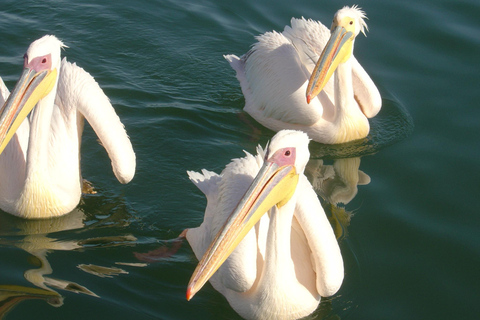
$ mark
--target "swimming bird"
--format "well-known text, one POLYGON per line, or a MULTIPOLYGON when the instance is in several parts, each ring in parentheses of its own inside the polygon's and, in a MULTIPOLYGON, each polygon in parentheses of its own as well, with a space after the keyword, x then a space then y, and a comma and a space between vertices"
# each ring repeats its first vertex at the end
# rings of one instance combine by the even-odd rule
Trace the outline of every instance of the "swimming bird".
POLYGON ((215 289, 225 296, 232 308, 243 317, 249 319, 294 319, 303 317, 313 312, 318 306, 322 296, 330 296, 336 293, 343 281, 344 271, 342 256, 335 236, 316 194, 304 174, 304 170, 309 158, 309 138, 302 131, 282 130, 273 137, 265 150, 258 146, 256 156, 246 153, 245 158, 235 159, 219 174, 205 170, 201 173, 188 171, 188 176, 207 197, 207 205, 203 222, 199 227, 183 231, 196 256, 200 261, 192 276, 187 289, 187 300, 191 299, 209 279, 215 289))
POLYGON ((377 88, 369 76, 353 55, 354 38, 361 32, 368 30, 365 21, 365 13, 357 7, 343 7, 335 14, 330 32, 322 23, 311 20, 291 18, 291 26, 286 26, 283 32, 267 32, 257 37, 257 41, 250 50, 240 58, 234 55, 224 56, 236 72, 245 100, 244 110, 262 125, 275 131, 286 129, 302 130, 307 133, 312 140, 329 144, 342 143, 366 137, 370 129, 368 119, 375 116, 381 108, 381 97, 377 88), (328 81, 335 72, 335 81, 328 81), (312 93, 311 88, 317 89, 312 93))
POLYGON ((11 95, 2 80, 0 86, 2 108, 0 114, 0 208, 8 213, 24 218, 46 218, 60 216, 73 210, 79 202, 82 191, 82 182, 80 164, 80 148, 85 119, 90 123, 109 155, 115 175, 121 183, 128 183, 134 176, 136 163, 134 151, 123 125, 107 97, 92 76, 74 63, 67 62, 66 57, 61 61, 61 50, 65 45, 53 35, 47 35, 31 43, 24 57, 24 65, 23 72, 11 95))

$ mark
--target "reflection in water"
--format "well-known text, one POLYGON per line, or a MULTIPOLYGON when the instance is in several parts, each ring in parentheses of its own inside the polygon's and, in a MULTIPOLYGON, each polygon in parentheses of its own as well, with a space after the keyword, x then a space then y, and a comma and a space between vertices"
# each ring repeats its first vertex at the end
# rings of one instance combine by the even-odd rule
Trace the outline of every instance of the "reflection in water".
POLYGON ((354 158, 340 159, 333 160, 333 164, 325 164, 323 159, 311 159, 305 171, 305 173, 317 193, 323 200, 323 206, 338 239, 344 238, 347 233, 347 228, 350 223, 352 212, 346 211, 345 206, 358 194, 358 185, 365 185, 369 184, 371 180, 369 176, 359 169, 361 160, 359 156, 354 158))
POLYGON ((319 159, 311 159, 306 169, 308 176, 313 186, 319 195, 327 201, 333 204, 348 204, 356 195, 358 191, 357 185, 367 185, 371 181, 369 176, 359 169, 360 165, 360 160, 359 156, 354 158, 342 159, 337 159, 333 161, 333 165, 325 165, 323 160, 319 159))
POLYGON ((104 278, 106 277, 111 278, 114 276, 121 274, 128 274, 128 272, 122 269, 115 267, 107 267, 89 264, 88 265, 84 264, 79 264, 78 268, 88 273, 104 278))
POLYGON ((344 315, 347 309, 355 308, 356 304, 356 289, 357 282, 361 279, 360 270, 356 256, 351 247, 349 242, 347 229, 350 224, 352 215, 352 211, 346 210, 346 206, 354 199, 358 192, 358 186, 363 185, 368 185, 371 181, 370 176, 360 169, 360 165, 361 161, 360 157, 352 157, 332 160, 315 159, 311 159, 307 166, 305 173, 316 192, 322 199, 322 204, 331 224, 337 238, 341 245, 345 268, 345 279, 339 296, 324 300, 315 314, 315 318, 326 319, 339 319, 337 311, 341 309, 344 315), (340 304, 332 302, 337 299, 341 300, 340 304))
POLYGON ((43 299, 52 306, 57 307, 63 305, 63 299, 58 293, 54 291, 41 289, 37 288, 13 285, 0 285, 0 320, 15 306, 20 302, 25 300, 36 299, 43 299))
MULTIPOLYGON (((8 284, 0 285, 0 319, 15 306, 22 301, 32 299, 42 299, 52 306, 59 307, 63 305, 63 297, 57 290, 61 290, 88 295, 94 297, 100 297, 81 284, 69 280, 53 278, 49 275, 53 274, 53 269, 46 256, 57 251, 69 251, 88 248, 108 247, 129 244, 134 244, 137 239, 131 235, 125 235, 66 240, 58 239, 53 235, 69 230, 76 234, 80 234, 93 228, 108 226, 123 226, 128 224, 128 220, 123 215, 117 216, 114 211, 111 215, 99 217, 98 216, 87 218, 84 212, 78 208, 72 212, 62 217, 40 220, 25 220, 0 212, 0 245, 19 248, 31 254, 29 262, 37 267, 24 271, 24 278, 34 285, 35 287, 8 284)), ((122 269, 80 264, 78 268, 86 272, 102 277, 113 276, 128 273, 122 269)))

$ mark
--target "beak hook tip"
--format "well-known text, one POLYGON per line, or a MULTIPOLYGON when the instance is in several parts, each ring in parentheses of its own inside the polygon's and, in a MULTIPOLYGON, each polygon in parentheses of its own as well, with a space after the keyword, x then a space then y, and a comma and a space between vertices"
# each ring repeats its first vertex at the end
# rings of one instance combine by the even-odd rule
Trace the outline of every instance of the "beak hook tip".
POLYGON ((189 286, 187 289, 186 293, 186 297, 187 301, 190 301, 193 297, 195 293, 193 292, 192 291, 192 287, 189 286))

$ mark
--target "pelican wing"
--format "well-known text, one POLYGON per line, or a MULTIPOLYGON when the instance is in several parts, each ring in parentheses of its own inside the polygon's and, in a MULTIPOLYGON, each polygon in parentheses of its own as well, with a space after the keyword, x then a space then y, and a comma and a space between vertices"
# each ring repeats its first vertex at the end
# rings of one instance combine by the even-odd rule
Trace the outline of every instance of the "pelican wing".
POLYGON ((322 296, 330 296, 337 292, 342 283, 344 275, 344 270, 343 261, 338 243, 333 231, 315 192, 305 176, 302 175, 299 182, 298 190, 302 190, 298 197, 294 216, 303 230, 307 242, 311 250, 312 258, 312 262, 316 275, 316 285, 318 293, 322 296))
MULTIPOLYGON (((310 19, 300 18, 302 19, 292 18, 291 21, 291 26, 286 25, 282 34, 292 42, 298 53, 300 59, 308 72, 308 78, 313 71, 322 51, 330 36, 330 30, 321 23, 310 19)), ((333 92, 333 85, 330 81, 330 86, 324 90, 330 93, 333 92)))
MULTIPOLYGON (((224 208, 226 202, 219 200, 219 186, 222 182, 222 176, 210 171, 203 169, 201 173, 191 171, 187 171, 190 179, 207 197, 207 204, 204 217, 204 220, 200 226, 196 228, 189 229, 186 235, 188 241, 198 260, 201 260, 209 245, 227 218, 232 209, 224 208)), ((241 243, 210 280, 215 289, 225 294, 229 290, 233 290, 239 292, 243 292, 249 289, 253 284, 256 274, 255 263, 251 264, 251 259, 253 255, 251 252, 252 247, 256 245, 255 240, 255 233, 250 233, 241 243)))
POLYGON ((10 93, 8 89, 4 83, 3 79, 0 76, 0 105, 4 106, 3 105, 7 99, 10 93))
POLYGON ((92 76, 77 65, 67 62, 65 57, 62 62, 59 74, 58 89, 55 103, 60 106, 77 107, 78 112, 82 114, 90 124, 96 133, 107 152, 111 160, 113 170, 120 183, 128 183, 134 176, 136 164, 135 154, 124 127, 109 100, 92 76))
POLYGON ((310 74, 309 70, 311 62, 306 67, 302 62, 309 59, 309 55, 314 51, 310 48, 300 48, 300 55, 297 47, 305 45, 301 39, 295 38, 295 44, 283 34, 275 32, 268 32, 257 37, 257 41, 249 52, 240 58, 234 55, 225 56, 234 70, 240 83, 245 99, 245 110, 260 122, 264 120, 273 119, 288 123, 307 125, 314 125, 322 116, 324 107, 321 103, 332 104, 324 91, 312 104, 307 104, 305 94, 310 74))
MULTIPOLYGON (((262 241, 266 241, 266 239, 258 239, 259 227, 266 227, 269 225, 261 222, 249 232, 218 270, 216 275, 212 276, 212 283, 216 289, 226 295, 228 290, 232 290, 236 292, 247 292, 253 285, 257 276, 257 259, 262 241), (218 286, 219 279, 222 285, 218 286)), ((220 228, 233 211, 249 187, 260 168, 263 163, 264 152, 260 145, 257 148, 258 154, 255 156, 245 151, 246 156, 242 158, 232 160, 222 172, 222 179, 219 183, 219 200, 216 216, 222 218, 216 222, 215 236, 220 228)))
POLYGON ((352 55, 352 79, 355 99, 359 105, 366 117, 371 118, 378 114, 379 110, 380 112, 382 102, 380 93, 378 89, 370 77, 364 69, 357 60, 352 55))
MULTIPOLYGON (((207 196, 207 205, 203 223, 197 228, 189 229, 186 236, 196 256, 200 260, 215 236, 236 206, 257 173, 263 160, 263 150, 258 148, 260 155, 254 156, 246 152, 246 157, 232 160, 223 171, 221 175, 205 170, 200 173, 188 171, 189 179, 207 196)), ((215 289, 224 294, 231 290, 238 292, 244 292, 250 289, 254 283, 257 275, 257 230, 265 224, 260 224, 256 228, 252 229, 213 276, 209 279, 215 289)))
POLYGON ((217 184, 221 180, 221 176, 213 172, 203 169, 201 173, 192 171, 187 171, 189 178, 205 195, 207 199, 207 204, 203 222, 199 227, 195 228, 189 229, 186 236, 188 241, 198 260, 200 260, 202 256, 207 249, 209 244, 211 241, 214 234, 211 232, 214 209, 217 204, 218 187, 217 184))

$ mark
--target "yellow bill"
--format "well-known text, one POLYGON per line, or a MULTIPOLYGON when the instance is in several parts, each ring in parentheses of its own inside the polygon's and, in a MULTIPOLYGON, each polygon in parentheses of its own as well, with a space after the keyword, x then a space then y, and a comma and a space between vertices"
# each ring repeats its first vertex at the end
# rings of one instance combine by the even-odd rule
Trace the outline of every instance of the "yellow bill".
POLYGON ((311 75, 306 93, 307 104, 320 93, 323 89, 340 63, 347 61, 349 59, 353 49, 353 45, 354 33, 341 26, 332 27, 331 36, 324 49, 311 75))
POLYGON ((44 98, 53 88, 56 82, 57 74, 57 69, 45 70, 38 72, 31 68, 25 67, 21 76, 14 89, 0 110, 0 155, 13 136, 20 125, 40 99, 44 98))

